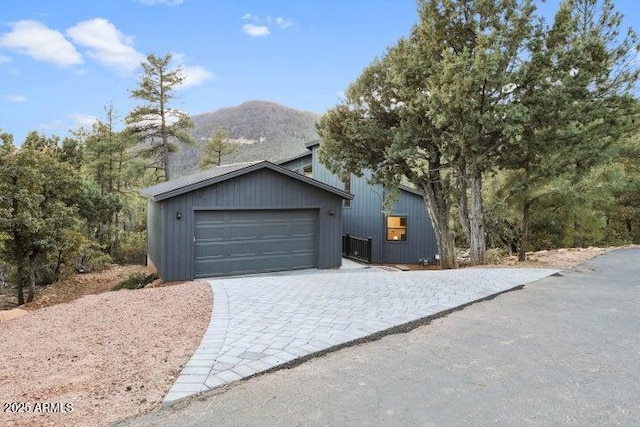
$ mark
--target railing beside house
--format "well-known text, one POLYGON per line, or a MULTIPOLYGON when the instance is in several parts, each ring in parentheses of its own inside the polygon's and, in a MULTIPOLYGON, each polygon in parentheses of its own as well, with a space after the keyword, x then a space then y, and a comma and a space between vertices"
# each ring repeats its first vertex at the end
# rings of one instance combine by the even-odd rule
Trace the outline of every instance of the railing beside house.
POLYGON ((364 262, 371 263, 372 245, 372 239, 370 238, 366 239, 352 236, 348 234, 342 236, 342 255, 345 257, 364 262))

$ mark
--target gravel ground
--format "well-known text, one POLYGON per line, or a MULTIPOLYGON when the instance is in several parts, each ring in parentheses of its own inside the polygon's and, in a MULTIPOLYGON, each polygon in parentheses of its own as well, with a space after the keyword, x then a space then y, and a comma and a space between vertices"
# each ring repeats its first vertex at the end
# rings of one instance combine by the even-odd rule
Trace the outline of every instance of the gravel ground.
MULTIPOLYGON (((516 255, 507 257, 497 264, 488 264, 480 266, 473 266, 469 268, 494 268, 498 267, 511 268, 547 268, 570 269, 577 267, 582 263, 588 260, 621 247, 608 247, 606 248, 592 247, 586 248, 570 248, 562 249, 544 250, 533 252, 527 252, 526 261, 522 262, 518 261, 518 257, 516 255)), ((634 247, 632 244, 624 247, 634 247)))
POLYGON ((208 324, 212 306, 211 287, 203 282, 190 282, 180 285, 131 291, 126 290, 86 296, 71 302, 38 309, 22 317, 0 323, 0 393, 3 410, 0 414, 0 426, 100 426, 158 408, 164 396, 181 370, 199 344, 208 324))

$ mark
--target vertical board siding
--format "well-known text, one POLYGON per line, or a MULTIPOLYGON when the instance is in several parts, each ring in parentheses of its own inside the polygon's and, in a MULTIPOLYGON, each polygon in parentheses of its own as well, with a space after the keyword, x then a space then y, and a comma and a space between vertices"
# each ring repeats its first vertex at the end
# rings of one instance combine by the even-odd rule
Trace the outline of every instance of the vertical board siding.
POLYGON ((280 163, 279 166, 289 169, 298 173, 303 174, 304 167, 312 164, 312 160, 311 153, 309 153, 308 156, 303 157, 288 161, 289 162, 280 163))
POLYGON ((165 212, 165 229, 166 235, 163 246, 166 256, 166 264, 163 279, 168 281, 193 279, 195 273, 194 266, 194 230, 195 210, 237 209, 236 210, 256 208, 275 209, 318 208, 318 268, 338 268, 341 264, 342 197, 320 189, 268 169, 261 169, 223 182, 161 201, 165 212), (176 220, 176 214, 178 210, 182 210, 182 219, 176 220), (328 215, 333 210, 336 214, 328 215))
MULTIPOLYGON (((425 205, 422 197, 406 191, 402 191, 398 200, 394 205, 390 215, 407 216, 407 240, 400 242, 386 240, 386 235, 383 235, 384 256, 382 262, 389 263, 418 263, 420 258, 433 260, 437 251, 434 231, 430 220, 426 212, 425 205)), ((383 223, 383 227, 387 226, 383 223)))
POLYGON ((351 203, 351 208, 344 208, 345 225, 344 232, 365 239, 372 238, 372 250, 371 259, 373 263, 378 263, 382 262, 383 256, 383 248, 382 243, 383 231, 381 227, 384 219, 382 210, 383 202, 383 188, 380 184, 373 185, 366 182, 371 176, 371 172, 367 171, 362 177, 351 175, 351 185, 352 191, 355 196, 351 203))
MULTIPOLYGON (((343 234, 350 234, 356 237, 372 239, 372 263, 378 263, 383 262, 383 246, 382 242, 383 232, 382 226, 384 218, 382 210, 384 193, 382 185, 372 185, 366 181, 372 177, 371 171, 366 171, 361 178, 351 174, 351 192, 354 196, 350 207, 343 208, 343 234)), ((345 184, 318 161, 318 146, 314 146, 313 151, 313 178, 343 190, 345 184)))
MULTIPOLYGON (((367 169, 362 177, 351 176, 351 192, 355 196, 351 203, 351 207, 343 208, 343 233, 362 238, 372 238, 372 263, 418 263, 419 258, 429 258, 433 260, 437 250, 436 240, 431 221, 426 211, 423 198, 416 194, 401 190, 399 200, 394 204, 391 215, 407 215, 408 227, 407 242, 386 242, 385 216, 383 211, 384 201, 384 189, 382 185, 369 183, 373 173, 367 169)), ((313 150, 312 163, 314 179, 324 182, 337 188, 344 189, 344 183, 319 162, 318 150, 320 146, 314 146, 313 150)))

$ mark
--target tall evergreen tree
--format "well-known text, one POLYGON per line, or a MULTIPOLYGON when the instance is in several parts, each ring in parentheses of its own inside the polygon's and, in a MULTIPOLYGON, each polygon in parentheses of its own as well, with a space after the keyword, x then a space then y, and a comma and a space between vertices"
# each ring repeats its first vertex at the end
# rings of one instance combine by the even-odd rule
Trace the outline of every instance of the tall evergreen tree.
MULTIPOLYGON (((350 173, 361 176, 365 169, 371 169, 374 180, 385 185, 387 199, 385 203, 387 209, 393 203, 401 181, 405 177, 424 193, 425 207, 434 225, 441 264, 443 268, 457 268, 454 234, 450 224, 451 206, 451 168, 441 146, 432 143, 439 133, 430 117, 413 113, 420 103, 407 94, 409 85, 392 74, 395 67, 413 71, 420 69, 419 58, 411 54, 411 44, 402 39, 385 58, 373 61, 347 90, 343 102, 326 113, 318 123, 318 131, 322 141, 320 159, 332 172, 341 176, 350 173)), ((409 81, 421 77, 408 72, 402 76, 409 81)))
POLYGON ((130 183, 128 168, 131 156, 130 149, 133 144, 131 136, 126 132, 116 131, 118 115, 112 105, 106 105, 105 110, 106 116, 105 121, 99 121, 94 124, 91 132, 86 135, 85 149, 87 160, 84 167, 91 179, 85 186, 87 221, 90 228, 95 231, 92 237, 98 240, 108 251, 113 256, 117 250, 118 242, 118 234, 117 230, 119 216, 124 206, 124 200, 130 183))
POLYGON ((160 178, 166 181, 171 179, 170 153, 177 150, 176 142, 191 144, 193 140, 189 130, 194 126, 192 120, 186 113, 171 107, 171 102, 176 98, 175 91, 184 81, 184 76, 181 68, 171 68, 172 55, 168 53, 161 57, 150 54, 142 64, 143 72, 137 89, 131 91, 131 97, 145 102, 137 107, 126 116, 127 129, 134 135, 141 144, 140 152, 143 156, 152 159, 152 163, 147 166, 160 172, 160 178))
POLYGON ((2 258, 14 266, 16 287, 19 305, 25 303, 24 286, 28 286, 27 303, 33 299, 37 272, 46 265, 48 256, 65 245, 65 230, 74 225, 76 211, 75 204, 80 191, 80 180, 77 172, 70 164, 60 160, 61 153, 57 144, 58 138, 47 138, 31 131, 21 147, 15 147, 11 138, 3 135, 0 151, 0 233, 6 236, 2 250, 2 258))
MULTIPOLYGON (((592 169, 611 158, 613 146, 633 129, 633 119, 636 115, 635 102, 631 92, 638 79, 638 67, 632 59, 638 47, 635 35, 631 30, 622 38, 619 33, 622 16, 614 11, 613 3, 609 0, 569 0, 562 3, 550 29, 539 27, 529 46, 530 58, 521 68, 515 80, 517 87, 512 94, 510 114, 505 117, 504 133, 510 136, 510 145, 499 154, 502 166, 511 171, 510 193, 521 209, 522 217, 519 259, 525 260, 532 206, 552 194, 562 195, 563 204, 572 203, 576 206, 586 206, 585 192, 576 191, 581 180, 588 176, 592 169)), ((580 220, 576 209, 573 228, 580 229, 580 220)), ((581 238, 574 243, 581 244, 581 238)))
POLYGON ((221 166, 223 157, 233 153, 237 151, 237 145, 230 142, 228 133, 222 129, 215 129, 212 134, 212 135, 207 141, 203 152, 203 156, 199 164, 200 169, 205 169, 210 166, 221 166))
MULTIPOLYGON (((446 1, 422 1, 420 9, 420 21, 413 31, 410 40, 424 70, 422 76, 411 89, 416 93, 423 88, 417 113, 430 117, 440 132, 440 140, 433 142, 442 146, 444 156, 450 160, 458 177, 461 220, 464 230, 469 238, 471 263, 484 264, 485 252, 485 240, 482 197, 482 175, 494 169, 497 153, 509 140, 502 134, 503 116, 508 113, 508 99, 512 83, 512 76, 523 60, 523 51, 531 34, 534 8, 530 0, 446 1), (471 197, 467 203, 467 191, 471 197)), ((407 73, 404 68, 396 68, 396 74, 407 73)), ((420 73, 417 68, 411 73, 420 73)))
POLYGON ((383 59, 375 61, 347 91, 345 102, 331 111, 320 123, 321 135, 330 142, 323 149, 325 161, 335 169, 368 167, 388 184, 399 181, 403 175, 424 192, 427 209, 435 228, 443 266, 456 267, 454 235, 450 225, 453 202, 450 197, 457 191, 460 196, 463 227, 469 237, 473 263, 484 263, 485 242, 482 202, 482 174, 494 168, 499 149, 509 141, 502 133, 502 119, 509 94, 510 75, 518 67, 524 45, 532 30, 533 7, 530 1, 502 0, 479 1, 431 0, 420 2, 419 22, 408 37, 389 50, 383 59), (471 197, 469 210, 466 196, 469 189, 471 197))

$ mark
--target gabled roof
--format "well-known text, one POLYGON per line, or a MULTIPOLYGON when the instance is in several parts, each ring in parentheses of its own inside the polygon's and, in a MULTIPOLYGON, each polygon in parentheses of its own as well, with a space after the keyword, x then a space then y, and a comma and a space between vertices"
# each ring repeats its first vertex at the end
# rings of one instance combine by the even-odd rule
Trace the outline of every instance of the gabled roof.
POLYGON ((304 145, 309 149, 310 149, 321 144, 321 140, 319 139, 315 140, 314 140, 307 143, 304 145))
MULTIPOLYGON (((312 155, 312 148, 321 145, 321 139, 316 139, 305 144, 308 150, 297 155, 283 160, 279 160, 276 164, 280 165, 312 155)), ((407 181, 405 181, 399 185, 399 189, 406 192, 422 197, 423 195, 422 191, 413 187, 413 185, 407 181)))
POLYGON ((311 157, 312 153, 310 150, 307 150, 303 152, 294 156, 276 161, 275 164, 280 165, 293 161, 301 159, 307 157, 311 157))
POLYGON ((141 190, 141 193, 155 201, 159 201, 167 199, 228 180, 263 169, 269 169, 273 171, 337 195, 345 199, 353 199, 353 195, 321 182, 305 176, 267 161, 252 162, 232 164, 220 166, 152 186, 141 190))

